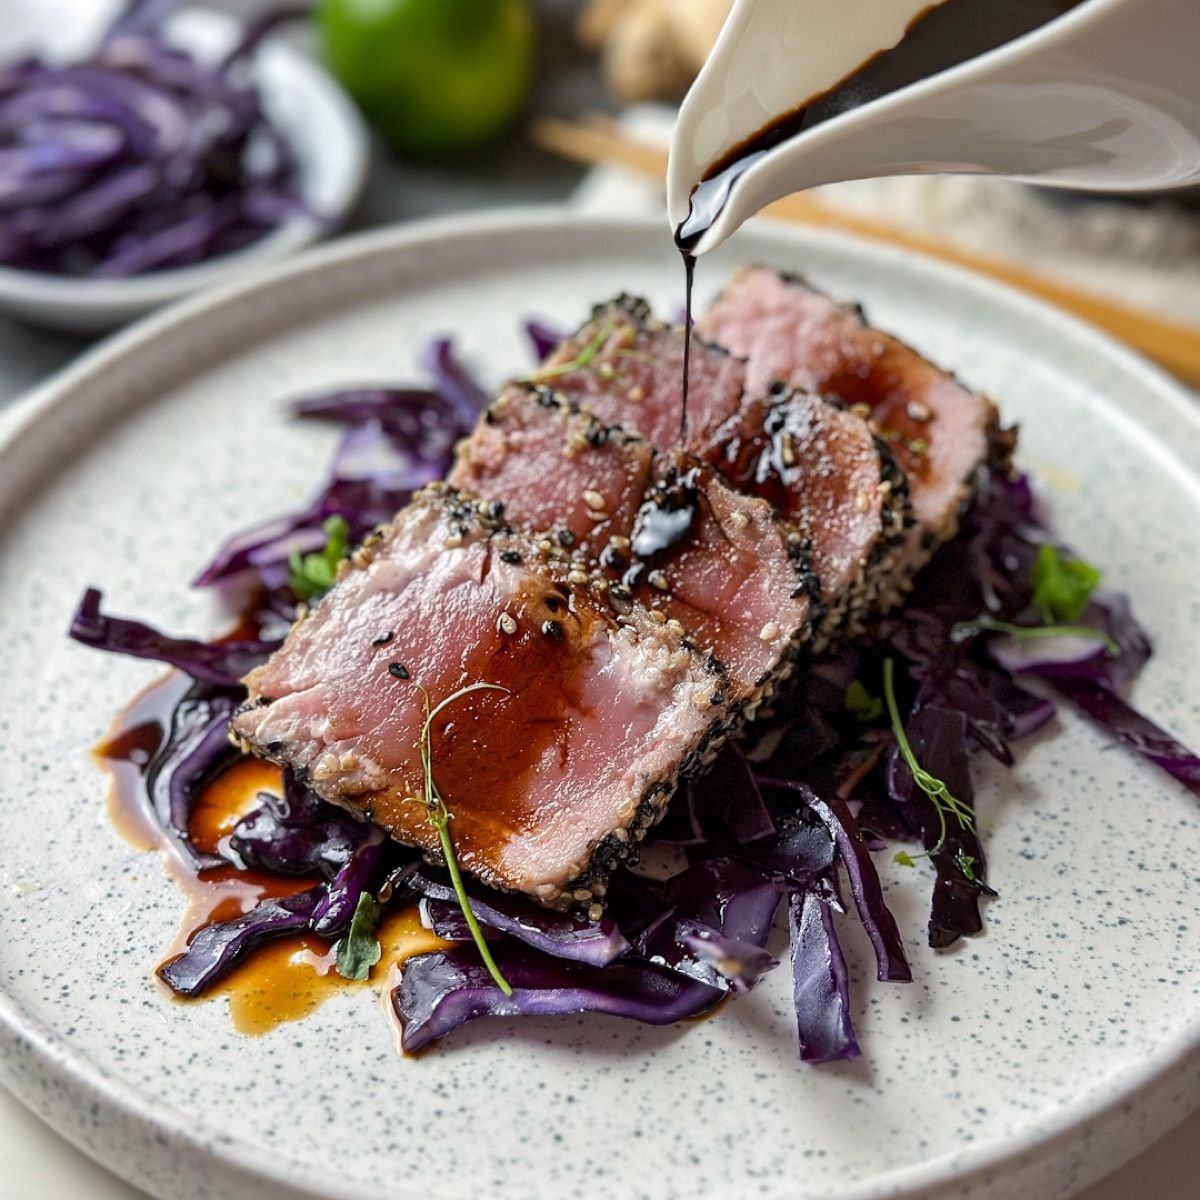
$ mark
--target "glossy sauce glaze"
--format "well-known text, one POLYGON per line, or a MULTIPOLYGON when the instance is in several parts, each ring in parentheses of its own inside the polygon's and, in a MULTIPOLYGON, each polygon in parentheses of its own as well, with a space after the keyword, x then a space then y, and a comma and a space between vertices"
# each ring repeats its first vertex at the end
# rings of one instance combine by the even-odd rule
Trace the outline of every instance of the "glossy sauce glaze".
MULTIPOLYGON (((183 895, 186 907, 176 936, 164 954, 160 967, 181 954, 200 930, 248 912, 264 899, 286 897, 311 887, 317 880, 309 876, 285 877, 233 866, 197 871, 184 858, 147 809, 145 770, 165 737, 175 706, 188 690, 188 680, 172 673, 140 694, 115 723, 107 738, 94 750, 96 760, 110 774, 109 817, 121 836, 139 850, 161 852, 166 872, 183 895)), ((201 999, 227 996, 231 1022, 240 1033, 258 1035, 308 1015, 338 991, 371 983, 344 979, 335 969, 334 941, 308 933, 285 936, 259 947, 201 999)), ((204 789, 194 807, 189 831, 198 850, 220 854, 239 819, 256 805, 262 791, 280 794, 280 768, 248 756, 239 758, 204 789)), ((449 945, 422 927, 415 905, 386 912, 377 932, 384 955, 372 974, 375 982, 390 979, 404 959, 449 945)), ((198 1003, 180 997, 162 987, 178 1003, 198 1003)))

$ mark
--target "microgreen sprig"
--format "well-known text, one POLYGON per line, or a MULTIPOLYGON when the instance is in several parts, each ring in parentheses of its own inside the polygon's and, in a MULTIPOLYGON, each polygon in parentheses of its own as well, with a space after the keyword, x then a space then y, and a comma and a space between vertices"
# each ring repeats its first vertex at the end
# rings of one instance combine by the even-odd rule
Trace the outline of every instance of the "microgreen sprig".
POLYGON ((424 802, 428 821, 438 834, 440 845, 457 899, 476 946, 491 977, 506 996, 512 996, 512 988, 497 966, 471 907, 461 875, 449 828, 452 815, 436 784, 432 763, 431 732, 434 719, 451 704, 474 692, 492 690, 508 693, 509 689, 497 684, 478 682, 459 689, 433 706, 428 690, 420 683, 415 684, 423 695, 425 715, 419 744, 424 780, 424 802))
MULTIPOLYGON (((948 835, 948 818, 953 818, 963 830, 974 830, 975 814, 971 806, 955 798, 945 783, 922 768, 918 762, 907 737, 900 715, 895 695, 893 659, 889 657, 883 663, 884 696, 893 732, 901 755, 911 771, 915 783, 931 801, 939 822, 939 837, 931 848, 915 858, 926 858, 940 852, 948 835)), ((905 866, 914 866, 915 859, 903 850, 894 855, 894 861, 905 866)))
POLYGON ((611 314, 590 341, 583 348, 575 358, 567 362, 540 367, 530 375, 525 377, 522 382, 538 383, 580 370, 587 369, 616 329, 616 323, 611 314))
POLYGON ((1067 624, 1024 626, 1001 621, 982 615, 973 621, 957 624, 952 631, 953 640, 960 641, 979 632, 989 632, 1003 634, 1020 641, 1060 637, 1081 637, 1103 642, 1106 655, 1111 658, 1117 657, 1121 649, 1114 639, 1104 631, 1090 626, 1067 624))

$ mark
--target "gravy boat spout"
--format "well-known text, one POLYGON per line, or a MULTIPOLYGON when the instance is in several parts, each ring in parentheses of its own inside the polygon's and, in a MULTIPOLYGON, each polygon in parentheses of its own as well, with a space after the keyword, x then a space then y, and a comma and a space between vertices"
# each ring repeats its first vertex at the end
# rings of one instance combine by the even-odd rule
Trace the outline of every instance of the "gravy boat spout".
MULTIPOLYGON (((918 18, 939 17, 962 0, 931 6, 924 0, 737 0, 711 55, 685 99, 673 134, 668 175, 668 210, 673 229, 682 229, 691 252, 701 254, 721 243, 753 214, 783 195, 822 184, 859 178, 934 173, 998 175, 1044 185, 1116 192, 1170 189, 1200 182, 1200 76, 1194 60, 1200 41, 1200 0, 1063 0, 1060 14, 998 46, 872 99, 855 98, 853 83, 839 87, 876 56, 898 45, 918 18), (802 129, 799 114, 834 89, 844 109, 802 129), (774 126, 775 140, 758 136, 774 126)), ((996 10, 1018 9, 1027 0, 991 0, 996 10)))

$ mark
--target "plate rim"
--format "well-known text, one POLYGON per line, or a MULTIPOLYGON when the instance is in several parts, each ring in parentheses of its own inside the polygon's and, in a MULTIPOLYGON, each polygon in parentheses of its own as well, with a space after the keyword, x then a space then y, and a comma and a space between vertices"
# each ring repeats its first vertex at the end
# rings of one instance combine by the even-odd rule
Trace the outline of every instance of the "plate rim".
MULTIPOLYGON (((92 379, 136 358, 146 348, 230 307, 253 305, 296 278, 345 269, 359 260, 388 256, 394 259, 430 243, 544 233, 548 227, 643 235, 663 222, 641 216, 600 216, 554 205, 478 211, 392 226, 338 240, 177 303, 104 340, 0 414, 0 463, 18 453, 45 415, 70 408, 92 379)), ((313 1200, 371 1200, 385 1192, 323 1180, 318 1191, 307 1185, 304 1165, 275 1148, 265 1152, 253 1141, 230 1137, 172 1107, 153 1102, 134 1086, 121 1084, 0 987, 0 1039, 6 1040, 9 1056, 0 1055, 0 1083, 13 1051, 27 1051, 58 1089, 104 1107, 128 1125, 170 1139, 164 1153, 214 1159, 241 1185, 313 1200)), ((1121 1076, 1094 1084, 1040 1125, 1035 1136, 1019 1131, 953 1153, 889 1171, 842 1193, 838 1200, 931 1200, 946 1188, 961 1187, 1014 1166, 1037 1164, 1093 1127, 1121 1116, 1200 1067, 1200 1013, 1121 1076)), ((916 253, 854 237, 758 221, 750 226, 796 246, 820 244, 821 252, 883 261, 885 268, 928 281, 935 289, 962 292, 1047 327, 1051 335, 1069 340, 1152 391, 1167 413, 1196 432, 1196 454, 1186 454, 1186 438, 1171 444, 1141 420, 1130 418, 1191 483, 1200 490, 1200 404, 1166 373, 1083 321, 1010 287, 916 253)), ((16 1096, 83 1151, 128 1178, 130 1163, 105 1161, 70 1128, 27 1096, 16 1096)), ((450 1193, 387 1189, 386 1196, 450 1200, 450 1193)), ((1155 1127, 1132 1154, 1168 1129, 1155 1127)))

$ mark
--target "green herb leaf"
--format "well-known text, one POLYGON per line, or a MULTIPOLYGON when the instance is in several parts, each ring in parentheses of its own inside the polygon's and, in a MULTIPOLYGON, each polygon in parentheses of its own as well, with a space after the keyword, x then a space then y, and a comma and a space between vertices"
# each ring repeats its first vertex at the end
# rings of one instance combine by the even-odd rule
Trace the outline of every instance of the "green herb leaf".
POLYGON ((905 851, 901 850, 896 852, 893 857, 894 862, 902 866, 911 868, 915 866, 914 858, 905 851))
POLYGON ((1033 587, 1033 600, 1041 611, 1047 626, 1058 624, 1072 625, 1078 622, 1086 608, 1092 594, 1101 580, 1102 574, 1098 569, 1080 560, 1063 558, 1058 549, 1050 545, 1042 545, 1031 571, 1030 579, 1033 587))
POLYGON ((976 882, 976 874, 974 868, 977 861, 975 857, 960 851, 956 854, 955 860, 962 875, 969 881, 976 882))
POLYGON ((308 602, 327 592, 336 580, 338 566, 349 550, 349 525, 343 517, 336 515, 326 520, 324 527, 327 537, 326 545, 321 551, 301 555, 298 551, 289 557, 289 586, 298 600, 308 602))
POLYGON ((472 938, 491 977, 506 996, 512 996, 512 989, 496 963, 472 909, 461 875, 449 828, 452 815, 436 784, 432 764, 431 733, 433 721, 447 706, 473 692, 491 690, 508 693, 509 689, 497 684, 478 682, 460 689, 433 706, 427 689, 420 683, 416 684, 423 696, 426 715, 420 739, 420 748, 424 778, 424 800, 430 825, 436 830, 446 866, 462 912, 470 930, 472 938))
MULTIPOLYGON (((948 818, 955 819, 961 829, 974 830, 975 814, 971 806, 955 798, 944 782, 923 769, 918 762, 907 737, 900 715, 894 691, 894 661, 890 657, 885 660, 883 674, 885 698, 893 732, 901 755, 911 771, 915 783, 931 801, 939 822, 939 835, 935 844, 918 858, 930 857, 940 851, 945 843, 948 832, 948 818)), ((912 859, 905 854, 906 861, 896 858, 903 865, 912 865, 912 859)))
POLYGON ((859 721, 868 722, 878 719, 883 714, 883 704, 880 698, 873 695, 860 680, 854 679, 845 691, 844 705, 859 721))
POLYGON ((360 897, 346 935, 336 945, 336 969, 341 976, 350 980, 365 980, 369 977, 371 968, 381 960, 382 952, 376 933, 381 913, 381 907, 377 900, 366 891, 360 897))

